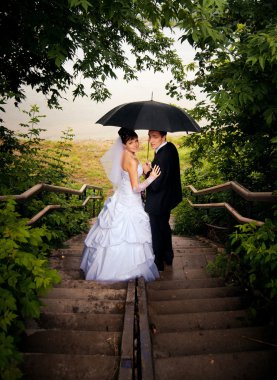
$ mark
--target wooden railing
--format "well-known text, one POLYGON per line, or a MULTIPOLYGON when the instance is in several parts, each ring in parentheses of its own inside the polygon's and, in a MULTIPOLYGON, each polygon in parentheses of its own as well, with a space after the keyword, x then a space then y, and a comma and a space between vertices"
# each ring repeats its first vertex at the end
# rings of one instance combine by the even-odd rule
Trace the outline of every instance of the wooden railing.
POLYGON ((276 203, 277 199, 277 194, 275 195, 271 192, 253 192, 247 189, 235 181, 230 181, 223 184, 217 185, 212 187, 199 190, 197 190, 191 185, 185 186, 190 189, 194 195, 203 195, 220 192, 226 190, 231 189, 235 191, 237 193, 243 198, 248 201, 272 202, 276 203))
MULTIPOLYGON (((8 199, 14 199, 18 202, 24 202, 32 198, 43 191, 45 191, 57 193, 61 193, 69 195, 76 195, 80 198, 84 198, 83 203, 79 206, 69 206, 72 208, 86 207, 86 206, 91 200, 93 204, 93 216, 96 216, 96 209, 99 204, 103 199, 103 189, 100 187, 84 184, 79 191, 74 189, 64 187, 51 185, 41 183, 35 185, 21 194, 17 195, 0 196, 0 201, 4 201, 8 199), (89 189, 93 193, 87 196, 87 191, 89 189)), ((27 225, 31 225, 35 223, 48 213, 54 210, 61 209, 65 207, 61 205, 56 204, 54 205, 49 205, 45 207, 30 219, 27 223, 27 225)))
MULTIPOLYGON (((247 189, 238 183, 239 182, 231 181, 223 184, 217 185, 212 187, 199 190, 195 189, 192 185, 185 186, 190 189, 193 195, 198 196, 216 193, 219 192, 231 189, 233 190, 243 198, 248 201, 268 202, 275 203, 277 202, 277 195, 271 192, 252 192, 247 189)), ((204 209, 213 208, 225 208, 235 219, 241 223, 246 223, 253 222, 257 225, 260 226, 264 224, 264 222, 243 216, 228 203, 224 202, 218 203, 193 203, 188 199, 190 205, 195 208, 206 208, 204 209)))

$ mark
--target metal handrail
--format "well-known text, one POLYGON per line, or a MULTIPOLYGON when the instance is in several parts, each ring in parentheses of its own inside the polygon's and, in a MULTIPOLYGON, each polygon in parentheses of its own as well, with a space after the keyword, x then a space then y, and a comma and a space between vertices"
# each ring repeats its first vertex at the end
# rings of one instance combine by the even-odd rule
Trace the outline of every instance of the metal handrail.
MULTIPOLYGON (((95 192, 99 192, 99 194, 88 195, 81 205, 75 206, 69 206, 72 208, 76 208, 85 207, 89 201, 103 200, 103 188, 95 186, 86 184, 82 185, 81 189, 79 190, 58 186, 40 183, 35 185, 24 192, 18 195, 10 195, 0 196, 0 201, 4 201, 10 199, 14 199, 18 202, 24 202, 33 197, 39 193, 43 191, 47 191, 57 193, 61 193, 80 196, 87 193, 86 192, 87 189, 91 189, 95 192)), ((59 205, 48 205, 31 218, 26 224, 28 225, 32 225, 35 223, 48 213, 54 210, 65 208, 65 206, 59 205)), ((95 207, 93 210, 93 214, 95 214, 95 207)))
POLYGON ((187 199, 191 207, 196 208, 224 208, 237 220, 241 223, 247 223, 254 222, 256 225, 261 226, 265 223, 264 222, 249 218, 245 217, 240 214, 229 204, 225 202, 219 203, 198 204, 196 204, 192 203, 189 199, 187 199))
POLYGON ((229 181, 229 182, 211 187, 199 190, 195 189, 192 185, 185 186, 190 189, 194 195, 203 195, 220 192, 226 190, 231 189, 235 191, 237 193, 243 198, 248 201, 274 202, 276 202, 277 200, 277 194, 273 194, 273 192, 253 192, 242 186, 242 185, 235 181, 229 181))
POLYGON ((14 199, 18 201, 23 201, 23 202, 37 194, 41 192, 46 190, 47 191, 58 193, 65 193, 74 195, 78 195, 80 196, 85 193, 86 189, 91 189, 102 192, 102 187, 92 186, 94 185, 83 184, 80 190, 77 190, 69 188, 41 183, 35 185, 24 192, 18 195, 16 195, 0 196, 0 201, 6 200, 9 199, 14 199))
MULTIPOLYGON (((219 192, 230 189, 234 190, 237 193, 243 198, 248 201, 272 202, 276 203, 277 199, 277 195, 272 192, 253 192, 247 189, 237 182, 235 181, 229 181, 229 182, 211 187, 199 190, 195 189, 192 185, 187 185, 186 188, 188 188, 192 191, 193 195, 197 196, 210 194, 219 192)), ((187 199, 191 207, 198 208, 224 208, 237 220, 241 223, 248 223, 253 222, 260 227, 265 222, 245 217, 238 213, 230 204, 225 202, 217 203, 198 203, 196 204, 187 199)))

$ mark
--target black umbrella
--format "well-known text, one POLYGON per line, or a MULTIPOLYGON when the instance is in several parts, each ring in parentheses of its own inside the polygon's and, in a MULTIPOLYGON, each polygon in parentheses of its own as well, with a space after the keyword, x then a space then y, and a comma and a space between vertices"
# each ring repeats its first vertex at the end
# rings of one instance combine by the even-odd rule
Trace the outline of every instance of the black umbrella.
POLYGON ((120 105, 111 110, 99 119, 96 123, 112 126, 123 127, 135 130, 154 130, 172 132, 179 132, 183 131, 192 132, 200 132, 200 127, 192 117, 182 110, 172 105, 167 104, 151 100, 149 101, 144 101, 132 102, 120 105))

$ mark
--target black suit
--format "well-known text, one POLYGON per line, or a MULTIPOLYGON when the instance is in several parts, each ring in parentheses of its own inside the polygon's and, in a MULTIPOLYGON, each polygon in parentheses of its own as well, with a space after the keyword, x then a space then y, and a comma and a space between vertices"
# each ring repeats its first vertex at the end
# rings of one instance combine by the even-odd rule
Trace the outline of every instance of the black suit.
POLYGON ((146 196, 145 211, 149 214, 151 227, 153 247, 156 262, 158 269, 163 270, 163 262, 166 261, 169 265, 172 261, 173 257, 171 230, 169 223, 170 212, 182 199, 179 157, 176 147, 172 143, 168 142, 163 147, 159 149, 152 163, 152 166, 159 165, 161 172, 160 176, 148 186, 146 196))

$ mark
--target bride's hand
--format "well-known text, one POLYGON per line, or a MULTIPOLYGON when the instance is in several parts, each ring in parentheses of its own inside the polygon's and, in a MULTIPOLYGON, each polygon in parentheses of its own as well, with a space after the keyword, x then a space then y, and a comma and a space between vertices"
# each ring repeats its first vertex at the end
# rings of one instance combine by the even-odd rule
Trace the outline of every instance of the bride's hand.
POLYGON ((151 169, 151 163, 149 162, 145 163, 143 166, 143 170, 144 174, 147 174, 151 169))
POLYGON ((158 178, 156 177, 160 176, 161 172, 160 167, 158 165, 154 165, 150 174, 151 177, 158 178))

